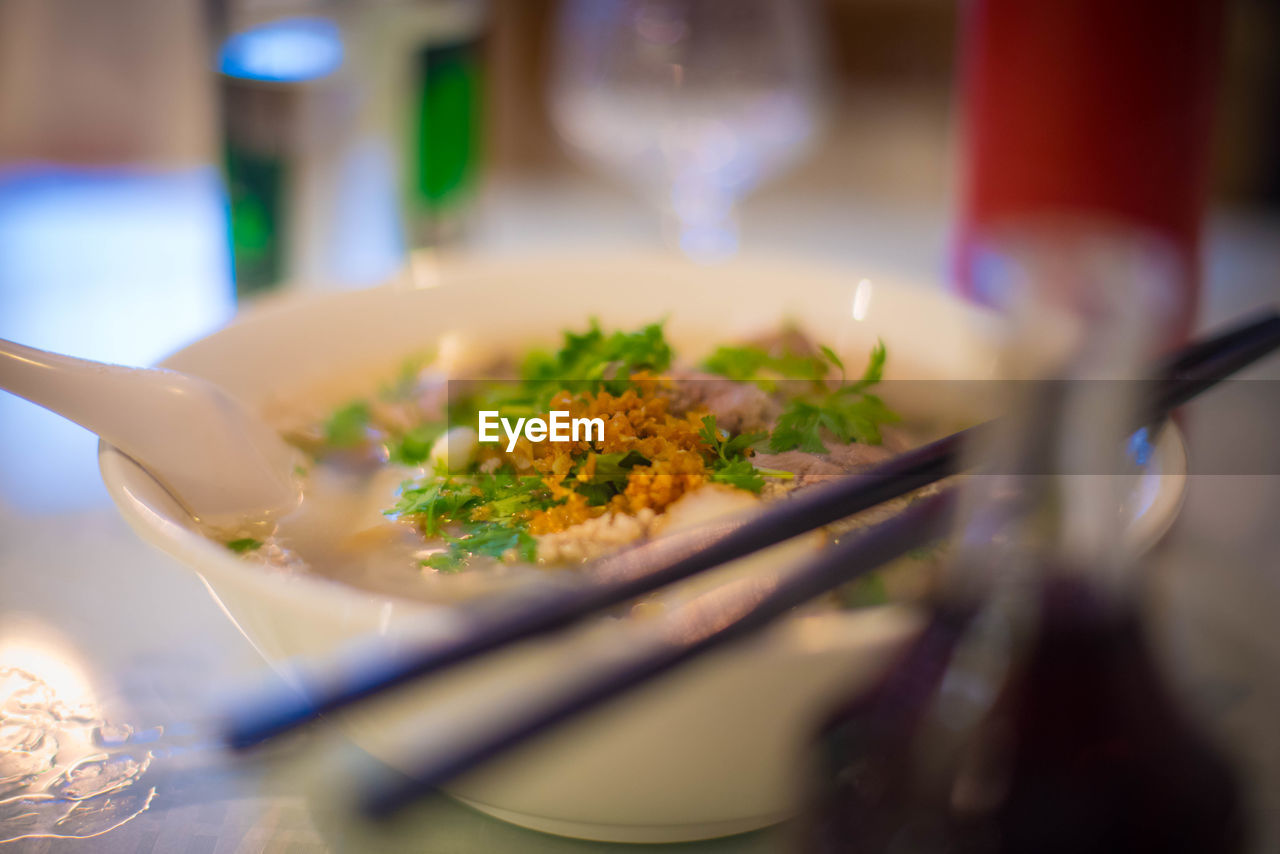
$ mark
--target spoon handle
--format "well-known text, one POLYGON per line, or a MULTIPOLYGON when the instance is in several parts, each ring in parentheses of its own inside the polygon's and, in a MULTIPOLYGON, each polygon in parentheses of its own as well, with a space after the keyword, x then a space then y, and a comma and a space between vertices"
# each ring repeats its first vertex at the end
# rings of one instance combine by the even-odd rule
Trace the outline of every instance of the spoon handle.
POLYGON ((295 455, 265 423, 219 387, 203 379, 172 370, 135 368, 103 363, 44 351, 0 338, 0 387, 85 427, 143 466, 196 517, 218 528, 246 516, 264 515, 297 505, 298 489, 292 475, 295 455))
MULTIPOLYGON (((119 405, 122 386, 128 387, 137 375, 155 375, 161 372, 112 365, 45 351, 0 338, 0 388, 61 415, 94 432, 112 444, 123 445, 115 423, 123 418, 119 405)), ((148 376, 137 385, 148 390, 157 390, 154 377, 148 376)))

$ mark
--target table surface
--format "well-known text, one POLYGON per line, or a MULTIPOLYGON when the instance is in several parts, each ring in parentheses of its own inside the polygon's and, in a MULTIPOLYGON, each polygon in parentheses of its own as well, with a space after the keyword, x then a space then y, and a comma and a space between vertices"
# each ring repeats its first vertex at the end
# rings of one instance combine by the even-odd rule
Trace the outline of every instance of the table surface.
MULTIPOLYGON (((351 813, 345 787, 357 750, 324 733, 309 734, 269 762, 235 763, 207 741, 200 726, 227 687, 260 670, 262 662, 193 573, 136 539, 110 506, 96 480, 91 445, 82 443, 59 464, 87 485, 63 507, 29 507, 11 499, 33 484, 0 481, 0 561, 0 703, 17 688, 25 692, 24 721, 37 714, 60 744, 58 760, 85 759, 78 785, 116 790, 89 800, 67 819, 65 801, 16 798, 49 782, 45 774, 23 792, 3 788, 50 744, 0 755, 0 839, 30 834, 0 852, 220 852, 279 851, 586 852, 622 848, 537 834, 496 821, 443 797, 431 799, 390 825, 369 824, 351 813)), ((1280 612, 1280 477, 1275 443, 1276 397, 1245 388, 1211 393, 1186 409, 1184 424, 1197 468, 1182 516, 1147 585, 1159 646, 1180 686, 1236 757, 1250 786, 1255 851, 1280 851, 1280 638, 1274 615, 1280 612), (1244 468, 1233 454, 1260 461, 1257 469, 1244 468)), ((746 207, 743 242, 751 251, 787 252, 938 282, 944 259, 946 212, 936 208, 855 204, 811 194, 802 199, 770 198, 746 207)), ((650 232, 642 209, 590 188, 517 185, 489 189, 473 243, 475 251, 502 253, 643 245, 650 232)), ((1280 297, 1280 226, 1243 217, 1216 217, 1208 233, 1208 273, 1202 325, 1212 325, 1280 297)), ((672 850, 768 852, 785 849, 786 827, 726 839, 667 847, 672 850)), ((1275 360, 1249 374, 1256 379, 1280 379, 1280 364, 1275 360)))

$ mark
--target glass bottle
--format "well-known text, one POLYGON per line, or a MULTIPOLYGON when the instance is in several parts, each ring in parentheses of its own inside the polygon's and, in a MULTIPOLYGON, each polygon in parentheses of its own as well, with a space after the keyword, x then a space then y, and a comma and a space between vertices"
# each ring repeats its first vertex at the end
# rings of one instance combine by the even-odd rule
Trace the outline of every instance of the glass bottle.
POLYGON ((1197 306, 1201 234, 1210 182, 1210 155, 1228 4, 1220 0, 1059 0, 1049 3, 1026 3, 1019 0, 975 0, 962 6, 960 63, 962 152, 955 252, 957 289, 973 299, 986 300, 979 281, 972 278, 972 254, 989 235, 988 231, 1029 216, 1085 210, 1160 232, 1182 259, 1189 274, 1181 284, 1166 333, 1172 342, 1189 334, 1197 306))
POLYGON ((1158 335, 1170 253, 1132 235, 1055 228, 1005 246, 989 260, 1012 317, 1003 353, 1007 415, 981 451, 981 473, 964 479, 955 561, 921 633, 877 683, 835 709, 819 728, 802 832, 806 852, 1037 852, 1235 852, 1244 845, 1239 793, 1232 770, 1172 690, 1145 636, 1136 588, 1141 560, 1125 537, 1135 467, 1124 451, 1147 385, 1138 373, 1158 335))
POLYGON ((238 295, 245 297, 286 284, 316 288, 364 286, 384 281, 404 268, 407 251, 445 245, 460 239, 477 188, 481 137, 483 36, 488 17, 483 0, 238 0, 229 4, 221 29, 227 34, 218 51, 225 171, 229 188, 231 229, 238 295))

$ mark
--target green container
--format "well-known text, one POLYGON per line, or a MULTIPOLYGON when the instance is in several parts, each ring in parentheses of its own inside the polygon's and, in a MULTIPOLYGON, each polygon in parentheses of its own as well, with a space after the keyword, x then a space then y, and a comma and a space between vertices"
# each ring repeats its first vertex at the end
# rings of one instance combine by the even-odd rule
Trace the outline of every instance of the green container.
POLYGON ((439 245, 457 239, 469 200, 473 197, 477 181, 482 138, 483 86, 482 39, 478 38, 424 46, 414 52, 410 96, 411 117, 405 163, 407 229, 412 247, 439 245))

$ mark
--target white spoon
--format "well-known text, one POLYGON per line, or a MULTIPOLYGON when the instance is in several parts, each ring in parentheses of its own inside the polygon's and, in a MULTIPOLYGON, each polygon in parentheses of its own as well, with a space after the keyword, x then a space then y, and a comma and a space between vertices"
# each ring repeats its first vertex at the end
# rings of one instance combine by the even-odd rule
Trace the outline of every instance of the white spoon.
POLYGON ((171 370, 133 368, 96 362, 43 351, 0 339, 0 387, 82 425, 142 465, 202 524, 212 529, 230 529, 246 520, 262 521, 297 507, 301 494, 295 471, 300 456, 264 422, 226 392, 208 381, 171 370))

